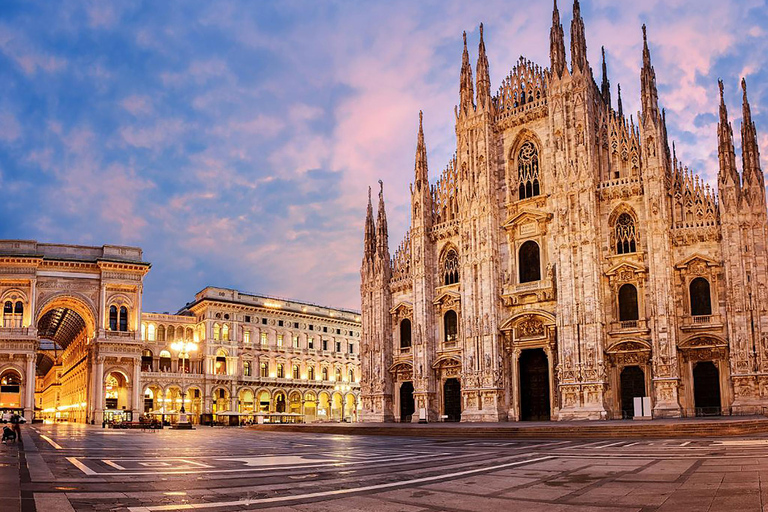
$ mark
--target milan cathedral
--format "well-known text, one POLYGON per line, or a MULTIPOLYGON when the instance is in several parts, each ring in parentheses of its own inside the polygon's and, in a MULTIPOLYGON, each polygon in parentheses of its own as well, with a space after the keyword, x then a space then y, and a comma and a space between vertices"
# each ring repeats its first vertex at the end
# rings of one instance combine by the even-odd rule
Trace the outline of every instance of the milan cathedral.
POLYGON ((493 96, 482 25, 474 80, 465 34, 456 120, 456 153, 435 182, 430 182, 420 113, 409 230, 391 258, 382 186, 376 219, 369 195, 361 273, 362 327, 362 420, 367 421, 497 421, 603 419, 755 414, 768 404, 768 265, 765 184, 744 80, 741 130, 742 168, 737 170, 733 133, 720 84, 718 136, 719 171, 716 191, 679 162, 668 140, 664 110, 659 106, 655 72, 643 25, 643 63, 640 72, 642 108, 635 120, 623 112, 620 88, 614 104, 603 52, 601 83, 595 81, 587 56, 584 24, 578 0, 574 1, 568 66, 562 24, 555 2, 548 69, 521 58, 493 96))

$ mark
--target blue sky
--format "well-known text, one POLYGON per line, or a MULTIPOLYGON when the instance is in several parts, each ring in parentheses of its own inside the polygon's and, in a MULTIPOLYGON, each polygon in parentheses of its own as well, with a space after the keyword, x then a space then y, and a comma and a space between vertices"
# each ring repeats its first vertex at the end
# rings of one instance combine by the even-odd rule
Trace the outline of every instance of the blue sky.
MULTIPOLYGON (((0 212, 0 237, 65 243, 139 245, 154 266, 145 283, 145 311, 175 311, 208 284, 359 309, 359 270, 367 186, 384 179, 393 249, 406 230, 419 109, 423 109, 431 175, 434 180, 454 150, 453 107, 457 103, 462 31, 467 30, 474 69, 479 23, 483 21, 494 90, 521 55, 548 66, 551 4, 511 0, 479 2, 450 1, 200 2, 5 1, 0 12, 0 212)), ((681 159, 714 185, 716 177, 717 77, 723 77, 735 134, 740 131, 740 77, 746 76, 761 147, 768 152, 768 71, 768 8, 764 1, 657 0, 626 2, 599 0, 582 2, 591 66, 599 73, 600 45, 606 45, 611 85, 621 82, 625 113, 639 109, 640 25, 646 23, 663 106, 681 159)), ((568 38, 571 5, 561 1, 561 13, 568 38)))

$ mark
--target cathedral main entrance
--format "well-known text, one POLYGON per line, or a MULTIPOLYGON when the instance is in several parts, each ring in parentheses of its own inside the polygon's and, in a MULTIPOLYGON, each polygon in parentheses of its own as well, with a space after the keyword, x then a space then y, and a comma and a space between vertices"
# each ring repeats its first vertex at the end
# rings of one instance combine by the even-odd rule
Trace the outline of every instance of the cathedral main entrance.
POLYGON ((461 420, 461 386, 459 380, 455 378, 448 378, 443 385, 444 413, 447 416, 446 421, 457 422, 461 420))
POLYGON ((550 402, 549 367, 546 354, 543 349, 527 349, 522 351, 519 359, 520 377, 520 415, 522 421, 550 421, 550 402))
POLYGON ((645 382, 645 376, 643 370, 638 366, 627 366, 622 371, 620 375, 621 403, 622 419, 632 419, 634 416, 634 397, 646 397, 645 382))
POLYGON ((415 410, 415 404, 413 395, 414 389, 412 381, 406 381, 401 384, 400 389, 400 422, 411 422, 413 414, 415 410))
POLYGON ((721 415, 721 409, 720 382, 718 367, 711 361, 703 361, 696 364, 693 369, 694 391, 694 401, 696 416, 721 415))

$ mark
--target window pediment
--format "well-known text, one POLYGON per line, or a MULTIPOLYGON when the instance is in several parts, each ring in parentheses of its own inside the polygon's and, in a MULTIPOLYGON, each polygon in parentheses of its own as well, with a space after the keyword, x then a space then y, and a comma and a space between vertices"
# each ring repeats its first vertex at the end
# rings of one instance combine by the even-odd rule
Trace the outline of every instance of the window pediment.
POLYGON ((543 233, 546 229, 546 223, 551 219, 552 215, 530 210, 524 210, 508 218, 504 223, 502 227, 509 232, 521 236, 531 236, 543 233))
POLYGON ((390 310, 390 314, 398 316, 405 318, 409 318, 412 316, 413 308, 413 304, 408 301, 400 301, 390 310))
POLYGON ((643 275, 647 273, 647 269, 645 267, 634 264, 633 263, 624 261, 611 267, 606 273, 611 282, 627 282, 636 281, 642 278, 643 275))
POLYGON ((707 273, 711 267, 719 267, 720 263, 706 256, 697 253, 683 260, 675 265, 676 270, 686 270, 691 273, 700 274, 707 273))
POLYGON ((432 303, 437 306, 450 307, 459 307, 461 302, 461 297, 459 293, 454 291, 449 290, 441 293, 432 303))

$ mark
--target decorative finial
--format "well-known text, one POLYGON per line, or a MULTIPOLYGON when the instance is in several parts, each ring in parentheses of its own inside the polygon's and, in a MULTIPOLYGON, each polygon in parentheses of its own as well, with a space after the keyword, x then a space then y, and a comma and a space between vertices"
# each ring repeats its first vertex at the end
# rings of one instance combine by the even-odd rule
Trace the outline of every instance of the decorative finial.
POLYGON ((745 77, 742 77, 741 84, 743 92, 746 96, 747 89, 745 77))
POLYGON ((380 179, 378 182, 380 186, 380 190, 379 195, 380 198, 383 197, 383 181, 380 179))
POLYGON ((721 101, 723 100, 724 96, 724 86, 723 81, 722 79, 718 79, 718 83, 719 87, 721 101))
POLYGON ((371 203, 372 191, 370 185, 368 188, 368 198, 369 204, 371 203))
POLYGON ((463 34, 463 40, 465 48, 466 48, 467 44, 466 31, 464 31, 463 34))
POLYGON ((647 39, 646 24, 643 24, 642 27, 643 37, 644 43, 648 44, 647 43, 647 39))
POLYGON ((481 21, 479 28, 480 34, 480 38, 482 41, 483 37, 483 23, 481 21))

